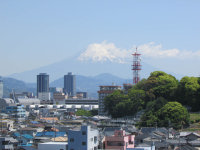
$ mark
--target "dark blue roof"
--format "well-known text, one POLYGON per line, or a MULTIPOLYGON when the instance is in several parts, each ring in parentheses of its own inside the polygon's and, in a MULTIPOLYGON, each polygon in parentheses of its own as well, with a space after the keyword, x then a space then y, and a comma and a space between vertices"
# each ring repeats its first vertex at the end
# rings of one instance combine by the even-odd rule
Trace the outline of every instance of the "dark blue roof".
POLYGON ((33 139, 33 136, 32 136, 28 134, 24 134, 21 136, 27 139, 33 139))
POLYGON ((20 135, 20 133, 16 132, 14 133, 13 134, 14 137, 19 137, 20 135))
POLYGON ((33 139, 33 136, 32 136, 28 134, 22 134, 21 136, 19 132, 16 132, 12 134, 14 135, 12 136, 16 137, 20 137, 20 136, 25 138, 28 139, 33 139))
POLYGON ((37 132, 36 137, 63 137, 66 133, 67 132, 37 132))
POLYGON ((31 121, 32 124, 39 124, 39 122, 37 121, 31 121))

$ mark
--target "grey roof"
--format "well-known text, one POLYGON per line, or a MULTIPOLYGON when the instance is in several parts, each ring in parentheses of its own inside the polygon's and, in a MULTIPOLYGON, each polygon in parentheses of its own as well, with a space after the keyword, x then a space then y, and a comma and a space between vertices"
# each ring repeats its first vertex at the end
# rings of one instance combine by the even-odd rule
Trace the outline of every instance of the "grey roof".
POLYGON ((4 99, 0 99, 0 101, 3 101, 8 104, 15 104, 14 100, 10 98, 2 98, 4 99))
POLYGON ((135 146, 137 147, 135 148, 140 147, 148 147, 152 145, 150 144, 145 143, 141 143, 135 146))
POLYGON ((199 150, 196 148, 192 147, 188 145, 185 145, 180 147, 176 150, 199 150))
POLYGON ((194 132, 180 132, 180 136, 182 137, 187 136, 191 134, 196 135, 198 137, 200 137, 200 135, 194 132))
POLYGON ((19 103, 25 105, 38 104, 40 104, 40 100, 36 98, 18 98, 19 103))
POLYGON ((127 128, 115 127, 108 127, 104 128, 103 132, 104 136, 110 136, 114 135, 115 130, 121 130, 121 129, 125 130, 126 134, 126 135, 130 134, 130 133, 127 128))
POLYGON ((199 148, 200 144, 200 140, 195 140, 187 142, 192 146, 198 146, 199 148))
POLYGON ((181 144, 182 145, 187 143, 185 139, 179 138, 181 139, 166 139, 166 143, 167 142, 172 145, 177 145, 181 144))

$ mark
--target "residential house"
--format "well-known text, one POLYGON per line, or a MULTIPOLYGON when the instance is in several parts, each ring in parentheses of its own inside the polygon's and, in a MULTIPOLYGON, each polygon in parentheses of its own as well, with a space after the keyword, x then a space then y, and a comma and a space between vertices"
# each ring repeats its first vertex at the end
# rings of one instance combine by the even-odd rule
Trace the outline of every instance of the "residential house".
POLYGON ((105 136, 104 141, 105 145, 105 149, 111 149, 126 150, 128 148, 134 148, 134 141, 135 135, 128 134, 128 136, 125 131, 126 130, 117 130, 113 133, 115 134, 111 136, 105 136))
POLYGON ((33 144, 33 136, 32 136, 28 134, 21 134, 17 132, 16 131, 13 135, 13 137, 17 139, 19 141, 18 146, 19 147, 28 146, 32 146, 33 144))
POLYGON ((69 130, 68 133, 68 150, 97 150, 98 146, 98 137, 99 133, 97 129, 93 129, 89 126, 81 126, 81 129, 75 130, 69 130))

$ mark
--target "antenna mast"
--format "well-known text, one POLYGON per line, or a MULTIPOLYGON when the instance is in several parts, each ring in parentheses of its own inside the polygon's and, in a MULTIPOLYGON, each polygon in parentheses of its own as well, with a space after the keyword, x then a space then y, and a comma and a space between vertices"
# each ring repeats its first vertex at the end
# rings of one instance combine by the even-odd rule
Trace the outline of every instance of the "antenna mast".
POLYGON ((137 46, 136 49, 135 53, 131 54, 133 55, 133 63, 132 67, 133 73, 133 85, 136 85, 140 80, 140 74, 139 73, 141 69, 141 61, 140 56, 142 55, 137 52, 137 46))

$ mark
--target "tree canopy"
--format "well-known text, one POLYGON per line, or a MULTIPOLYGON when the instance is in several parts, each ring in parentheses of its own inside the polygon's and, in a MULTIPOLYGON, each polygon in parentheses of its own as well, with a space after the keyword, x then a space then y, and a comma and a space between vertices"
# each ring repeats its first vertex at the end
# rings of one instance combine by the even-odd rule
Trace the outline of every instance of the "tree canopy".
POLYGON ((118 91, 115 91, 104 99, 105 111, 107 111, 111 116, 115 118, 119 117, 128 116, 133 116, 137 112, 145 107, 145 100, 144 102, 145 97, 145 93, 143 90, 131 89, 128 93, 128 95, 125 95, 122 91, 116 90, 118 91))
POLYGON ((153 71, 147 79, 142 80, 131 89, 128 92, 118 91, 113 92, 112 94, 106 97, 104 102, 105 106, 105 110, 114 118, 118 117, 131 116, 135 115, 137 112, 143 109, 145 110, 145 114, 141 117, 143 122, 140 123, 141 126, 154 126, 156 122, 160 126, 166 126, 170 124, 175 127, 180 128, 180 126, 184 126, 188 124, 188 113, 186 109, 182 105, 186 106, 187 108, 191 107, 191 111, 200 111, 200 78, 196 77, 184 77, 179 81, 173 76, 162 71, 153 71))
POLYGON ((184 105, 190 106, 192 111, 198 111, 200 110, 199 105, 200 107, 200 89, 199 78, 193 77, 188 77, 186 76, 184 77, 180 80, 179 85, 177 92, 177 97, 178 101, 184 105))
POLYGON ((172 127, 176 129, 179 129, 184 126, 188 126, 189 124, 189 114, 185 107, 183 107, 180 103, 176 102, 169 102, 165 104, 165 105, 158 109, 155 109, 156 105, 156 103, 150 104, 153 106, 150 108, 155 108, 152 110, 147 110, 143 116, 142 115, 140 126, 155 126, 157 125, 161 127, 172 127))

